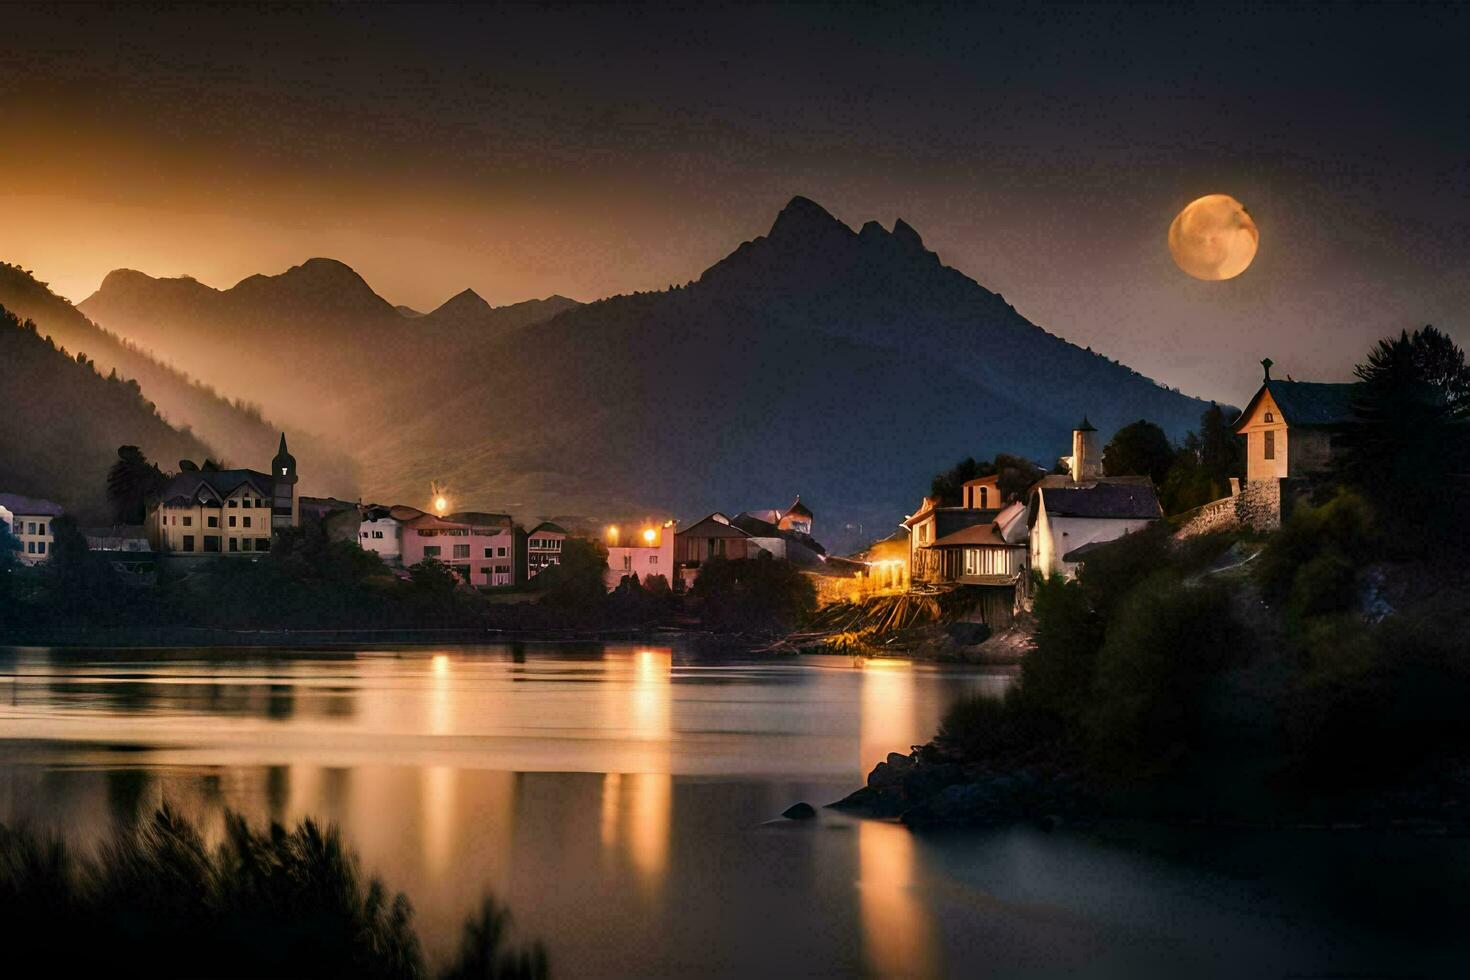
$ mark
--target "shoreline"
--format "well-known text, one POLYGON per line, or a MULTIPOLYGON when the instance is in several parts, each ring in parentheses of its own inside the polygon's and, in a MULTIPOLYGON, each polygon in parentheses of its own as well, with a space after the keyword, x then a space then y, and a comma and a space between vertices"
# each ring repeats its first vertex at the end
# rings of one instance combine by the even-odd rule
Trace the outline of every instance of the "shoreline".
POLYGON ((388 645, 397 646, 472 645, 514 642, 647 642, 704 640, 734 649, 755 650, 752 644, 726 641, 703 632, 668 628, 550 629, 526 630, 491 628, 341 628, 238 630, 199 627, 41 627, 0 631, 0 647, 45 647, 87 649, 155 649, 188 647, 330 649, 388 645))

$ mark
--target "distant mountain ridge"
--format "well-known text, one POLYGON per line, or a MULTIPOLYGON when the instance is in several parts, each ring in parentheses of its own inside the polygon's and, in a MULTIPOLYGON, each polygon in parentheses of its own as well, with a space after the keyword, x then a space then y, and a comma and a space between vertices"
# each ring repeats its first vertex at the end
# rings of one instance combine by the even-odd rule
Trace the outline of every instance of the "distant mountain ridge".
MULTIPOLYGON (((96 324, 28 272, 15 265, 0 263, 0 303, 20 318, 34 320, 42 336, 49 336, 74 354, 83 353, 103 372, 117 371, 124 378, 137 381, 143 394, 172 426, 195 434, 212 448, 214 455, 245 466, 270 459, 280 430, 263 415, 258 401, 250 396, 248 387, 233 400, 221 396, 215 389, 192 380, 190 376, 159 361, 132 339, 124 339, 96 324)), ((308 431, 292 432, 293 443, 310 453, 317 462, 312 472, 303 475, 305 493, 350 494, 358 487, 356 466, 346 453, 328 446, 308 431)), ((189 296, 195 286, 206 291, 210 288, 189 280, 163 280, 165 287, 189 296)), ((177 458, 156 459, 166 470, 176 465, 177 458)))
POLYGON ((1047 463, 1069 450, 1070 429, 1085 414, 1108 436, 1125 423, 1148 417, 1179 439, 1207 406, 1032 325, 998 295, 943 263, 902 219, 890 231, 871 221, 855 232, 809 199, 797 197, 778 214, 767 235, 745 242, 688 286, 579 304, 554 297, 511 318, 467 289, 418 319, 400 313, 340 263, 314 259, 278 277, 254 277, 193 307, 206 293, 187 285, 151 287, 137 279, 109 280, 82 307, 128 337, 132 321, 147 321, 178 351, 202 348, 198 361, 179 361, 211 378, 210 358, 269 380, 271 412, 313 412, 328 432, 356 450, 370 497, 419 502, 430 479, 445 480, 478 509, 589 514, 674 511, 692 520, 711 510, 770 506, 799 492, 817 510, 818 538, 832 538, 835 524, 885 530, 917 502, 933 473, 966 455, 1018 452, 1047 463), (345 297, 338 303, 308 283, 329 283, 345 297))

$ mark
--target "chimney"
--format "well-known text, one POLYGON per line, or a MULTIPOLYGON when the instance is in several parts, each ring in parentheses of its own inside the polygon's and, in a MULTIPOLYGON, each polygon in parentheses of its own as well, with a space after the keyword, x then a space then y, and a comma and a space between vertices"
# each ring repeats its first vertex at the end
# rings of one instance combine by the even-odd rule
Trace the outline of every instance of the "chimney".
POLYGON ((1270 370, 1274 363, 1270 358, 1266 358, 1261 361, 1263 369, 1263 383, 1268 383, 1271 381, 1270 370))
POLYGON ((1100 454, 1098 450, 1096 430, 1084 415, 1083 421, 1073 432, 1070 474, 1073 483, 1081 483, 1095 480, 1102 475, 1100 454))

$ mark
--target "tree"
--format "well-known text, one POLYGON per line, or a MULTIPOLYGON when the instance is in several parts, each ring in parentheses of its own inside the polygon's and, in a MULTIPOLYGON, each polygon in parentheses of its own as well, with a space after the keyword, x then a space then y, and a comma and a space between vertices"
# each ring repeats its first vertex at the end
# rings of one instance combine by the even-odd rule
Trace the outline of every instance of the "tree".
POLYGON ((787 560, 773 558, 768 552, 761 552, 757 558, 733 560, 714 558, 704 563, 692 590, 693 597, 701 602, 704 625, 719 630, 785 629, 797 625, 816 609, 816 590, 812 582, 787 560))
POLYGON ((559 563, 548 567, 539 573, 533 581, 548 603, 572 606, 591 606, 599 603, 606 597, 605 574, 609 564, 607 548, 599 541, 582 538, 568 537, 563 543, 559 563))
POLYGON ((124 445, 117 449, 118 459, 109 470, 107 481, 107 497, 112 510, 114 521, 119 524, 142 524, 145 518, 148 498, 158 493, 168 480, 155 464, 150 464, 138 446, 124 445))
POLYGON ((1448 337, 1430 325, 1420 330, 1380 341, 1355 371, 1360 381, 1351 403, 1353 422, 1340 437, 1339 476, 1369 497, 1418 522, 1439 523, 1445 519, 1453 475, 1463 472, 1470 458, 1467 448, 1466 420, 1470 410, 1470 371, 1463 352, 1448 337))
POLYGON ((931 482, 930 495, 937 498, 941 506, 958 506, 962 503, 963 485, 967 482, 982 476, 990 475, 996 472, 994 464, 978 462, 972 457, 968 457, 956 463, 949 469, 935 476, 931 482))
POLYGON ((1201 469, 1217 487, 1228 490, 1230 477, 1244 477, 1245 453, 1242 437, 1236 435, 1220 406, 1213 402, 1201 415, 1198 437, 1198 461, 1201 469))
POLYGON ((1175 453, 1162 429, 1153 423, 1141 419, 1120 429, 1104 449, 1103 460, 1104 473, 1109 476, 1148 475, 1157 487, 1162 484, 1175 457, 1175 453))
POLYGON ((1007 503, 1021 498, 1025 493, 1045 472, 1032 461, 1012 454, 1000 453, 995 457, 994 470, 998 475, 997 487, 1002 502, 1007 503))

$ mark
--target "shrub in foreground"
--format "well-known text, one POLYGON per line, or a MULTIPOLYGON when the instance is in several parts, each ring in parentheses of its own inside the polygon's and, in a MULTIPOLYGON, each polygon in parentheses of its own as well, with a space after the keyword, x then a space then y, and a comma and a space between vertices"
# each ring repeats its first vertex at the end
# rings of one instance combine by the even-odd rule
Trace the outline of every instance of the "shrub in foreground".
MULTIPOLYGON (((307 820, 289 831, 277 824, 256 832, 239 815, 227 815, 224 839, 212 848, 190 821, 166 806, 138 826, 117 830, 92 859, 78 855, 63 839, 0 825, 0 928, 7 950, 24 962, 45 962, 55 975, 146 974, 165 977, 348 976, 372 978, 418 978, 428 975, 406 896, 389 894, 379 879, 362 877, 355 855, 343 845, 338 831, 307 820)), ((546 975, 546 957, 539 944, 527 949, 507 949, 507 914, 490 902, 467 926, 462 949, 447 974, 456 977, 532 978, 546 975)))

